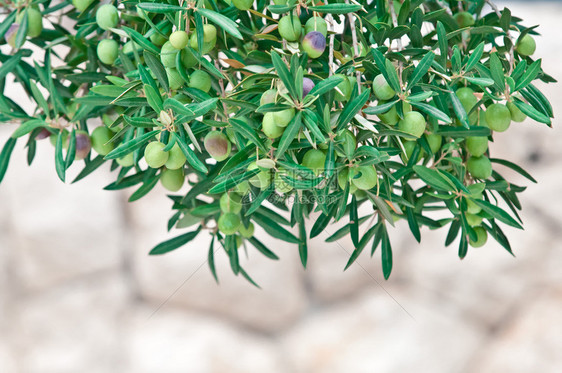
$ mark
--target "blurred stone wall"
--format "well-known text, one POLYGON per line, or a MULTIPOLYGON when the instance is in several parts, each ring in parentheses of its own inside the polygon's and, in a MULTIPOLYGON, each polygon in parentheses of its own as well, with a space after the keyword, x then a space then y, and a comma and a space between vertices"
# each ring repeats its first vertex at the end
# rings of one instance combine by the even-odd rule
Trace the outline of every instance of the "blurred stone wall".
MULTIPOLYGON (((216 285, 206 265, 208 238, 202 235, 188 246, 162 257, 149 257, 146 252, 157 243, 178 233, 166 233, 166 222, 170 214, 170 203, 159 186, 147 197, 130 205, 126 201, 131 191, 109 192, 101 189, 115 178, 107 168, 74 185, 60 183, 55 173, 53 149, 47 142, 40 143, 35 163, 27 168, 22 142, 16 148, 6 177, 0 188, 0 372, 294 372, 298 373, 351 372, 560 372, 562 368, 562 266, 560 173, 562 169, 561 122, 555 119, 553 130, 535 122, 515 123, 490 146, 494 156, 510 158, 530 171, 540 183, 533 185, 515 174, 512 181, 529 187, 522 197, 525 232, 507 228, 517 258, 512 257, 496 243, 472 250, 461 263, 454 247, 444 248, 445 232, 422 231, 422 245, 417 245, 403 222, 392 233, 395 266, 390 280, 383 281, 378 253, 371 260, 366 252, 346 272, 342 270, 353 248, 346 238, 331 244, 322 241, 336 229, 332 227, 310 245, 309 269, 302 269, 294 246, 271 240, 280 262, 272 262, 252 250, 242 264, 260 285, 261 290, 232 275, 224 252, 216 252, 220 285, 216 285)), ((562 79, 562 40, 559 34, 562 4, 558 3, 513 4, 513 13, 524 17, 528 25, 540 24, 537 55, 542 57, 545 70, 562 79)), ((551 85, 544 88, 557 113, 562 112, 562 86, 551 85)), ((4 143, 15 127, 0 125, 0 143, 4 143)))

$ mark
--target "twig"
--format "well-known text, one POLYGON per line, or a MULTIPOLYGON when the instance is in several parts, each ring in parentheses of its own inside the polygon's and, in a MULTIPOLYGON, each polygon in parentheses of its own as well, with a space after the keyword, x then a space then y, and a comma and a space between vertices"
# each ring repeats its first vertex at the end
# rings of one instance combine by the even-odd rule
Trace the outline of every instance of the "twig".
MULTIPOLYGON (((353 60, 355 60, 355 58, 359 56, 359 52, 357 36, 355 24, 355 16, 350 13, 347 14, 350 25, 354 50, 354 53, 353 60)), ((356 71, 356 77, 358 88, 358 93, 361 94, 361 75, 359 71, 356 71)), ((349 0, 345 0, 346 4, 349 4, 349 0)))

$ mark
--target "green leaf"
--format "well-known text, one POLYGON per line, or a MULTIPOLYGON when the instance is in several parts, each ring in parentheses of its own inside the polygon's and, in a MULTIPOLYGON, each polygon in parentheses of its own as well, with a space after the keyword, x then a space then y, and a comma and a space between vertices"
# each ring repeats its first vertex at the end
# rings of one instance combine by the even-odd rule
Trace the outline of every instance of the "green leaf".
POLYGON ((125 26, 121 26, 120 29, 124 31, 130 36, 132 40, 144 49, 159 55, 160 51, 160 48, 156 47, 155 45, 142 35, 138 32, 130 28, 125 26))
POLYGON ((320 96, 328 92, 334 88, 339 84, 344 81, 343 77, 339 75, 334 75, 325 79, 324 79, 314 86, 314 87, 309 93, 309 95, 316 95, 320 96))
POLYGON ((505 91, 505 80, 504 71, 500 60, 497 53, 492 53, 490 57, 490 72, 495 83, 500 91, 505 91))
POLYGON ((428 52, 417 65, 409 79, 407 89, 409 89, 415 85, 421 78, 426 75, 436 55, 432 52, 428 52))
POLYGON ((471 52, 465 67, 465 71, 471 71, 480 61, 482 57, 484 49, 485 43, 486 42, 482 42, 471 52))
POLYGON ((516 164, 506 160, 495 158, 490 158, 491 162, 500 164, 512 169, 531 181, 535 183, 537 183, 537 181, 526 171, 521 167, 516 164))
POLYGON ((22 123, 12 134, 11 137, 14 138, 18 138, 23 136, 29 133, 35 129, 41 127, 45 128, 49 125, 44 121, 40 119, 32 119, 22 123))
POLYGON ((160 83, 164 90, 169 91, 169 84, 167 74, 164 67, 161 62, 159 58, 154 54, 148 51, 144 51, 143 55, 146 63, 150 69, 154 74, 160 83))
POLYGON ((87 163, 83 170, 82 170, 72 182, 73 183, 74 183, 82 179, 94 171, 102 165, 105 161, 104 157, 102 155, 98 155, 97 157, 87 163))
POLYGON ((173 133, 173 137, 174 136, 178 145, 187 159, 187 161, 194 169, 204 173, 208 173, 208 170, 204 163, 198 158, 194 152, 188 145, 183 138, 182 138, 175 133, 173 133))
POLYGON ((148 142, 152 137, 156 136, 156 134, 162 132, 159 130, 153 130, 153 131, 146 133, 139 137, 134 138, 128 141, 123 143, 106 155, 104 159, 115 159, 120 158, 130 153, 139 148, 148 142))
POLYGON ((19 63, 22 57, 22 56, 21 52, 18 52, 6 61, 2 63, 2 66, 0 66, 0 80, 1 80, 9 73, 15 71, 15 68, 19 63))
POLYGON ((243 37, 240 32, 236 23, 230 19, 221 14, 211 10, 203 8, 197 8, 197 12, 198 12, 203 16, 216 24, 222 28, 222 29, 236 38, 243 40, 243 37))
POLYGON ((269 234, 273 237, 280 239, 287 242, 297 244, 301 241, 291 233, 277 223, 271 219, 256 212, 251 218, 259 225, 269 234))
POLYGON ((9 165, 9 161, 17 140, 16 138, 10 137, 4 145, 0 154, 0 183, 1 183, 6 173, 8 165, 9 165))
POLYGON ((147 2, 149 3, 141 3, 137 4, 138 7, 148 12, 155 13, 175 13, 179 11, 186 11, 187 8, 179 6, 162 3, 153 3, 147 2))
POLYGON ((488 127, 480 126, 469 126, 469 128, 460 127, 452 126, 439 126, 436 133, 448 137, 473 137, 488 136, 492 133, 488 127))
POLYGON ((295 138, 299 132, 302 126, 301 117, 301 112, 299 111, 292 119, 291 121, 285 129, 282 136, 277 149, 276 154, 277 158, 281 158, 281 157, 289 147, 289 146, 295 138))
POLYGON ((281 58, 274 50, 271 54, 272 62, 279 77, 291 95, 295 98, 299 97, 299 95, 294 84, 294 80, 289 71, 286 65, 281 58))
POLYGON ((550 125, 551 121, 549 117, 539 111, 530 105, 525 103, 519 99, 515 97, 512 102, 525 114, 531 118, 541 123, 544 123, 550 125))
POLYGON ((309 10, 321 13, 340 14, 344 14, 356 12, 363 8, 362 6, 357 4, 351 4, 335 3, 331 4, 316 6, 309 6, 308 8, 309 10))
POLYGON ((395 92, 399 92, 401 91, 397 74, 396 70, 390 61, 387 60, 381 52, 377 49, 372 49, 373 54, 375 62, 380 71, 386 80, 395 92))
POLYGON ((502 209, 494 205, 487 201, 483 200, 476 199, 472 200, 487 213, 497 220, 501 221, 506 224, 519 229, 523 229, 523 227, 513 218, 506 212, 502 209))
POLYGON ((146 98, 149 104, 155 112, 159 114, 163 109, 163 105, 162 98, 158 92, 150 85, 145 84, 144 86, 144 90, 146 98))
POLYGON ((446 176, 442 175, 440 171, 428 168, 420 165, 416 165, 412 167, 415 173, 425 182, 430 186, 437 190, 450 191, 455 191, 455 187, 451 183, 446 176))
POLYGON ((541 70, 541 58, 532 63, 527 69, 521 78, 516 81, 515 91, 518 91, 528 86, 537 76, 541 70))
POLYGON ((476 77, 470 77, 466 76, 465 79, 466 80, 470 83, 480 86, 489 86, 494 84, 494 80, 488 78, 476 77))
POLYGON ((468 117, 467 113, 455 92, 451 91, 449 93, 449 97, 452 103, 454 111, 457 117, 461 123, 465 128, 469 128, 468 117))
POLYGON ((155 176, 153 176, 146 181, 129 197, 128 202, 133 202, 143 197, 147 194, 154 188, 157 183, 159 179, 159 177, 155 176))
POLYGON ((383 273, 385 280, 388 280, 392 270, 393 263, 392 250, 386 226, 383 224, 381 229, 382 243, 381 257, 382 261, 382 265, 383 273))
POLYGON ((256 238, 252 237, 247 240, 257 249, 257 250, 265 256, 273 260, 278 260, 279 258, 275 253, 270 250, 260 241, 256 238))
POLYGON ((370 115, 375 115, 385 113, 391 109, 394 105, 400 101, 399 99, 395 99, 397 100, 387 102, 383 104, 373 107, 368 107, 363 110, 364 113, 370 115))
POLYGON ((370 90, 365 90, 360 96, 355 98, 347 103, 343 110, 338 118, 337 125, 337 129, 340 130, 350 123, 353 118, 363 107, 366 103, 369 98, 370 94, 370 90))
POLYGON ((439 62, 442 67, 445 67, 448 55, 448 41, 446 31, 444 26, 442 22, 438 20, 436 28, 437 32, 439 49, 440 49, 439 62))
POLYGON ((354 247, 358 248, 359 242, 359 219, 357 207, 357 198, 353 194, 352 199, 350 206, 349 216, 350 234, 354 247))
POLYGON ((194 239, 202 229, 199 226, 198 229, 194 231, 186 233, 163 242, 154 247, 149 253, 149 255, 161 255, 176 249, 186 244, 194 239))
POLYGON ((258 148, 265 149, 265 145, 262 142, 255 129, 254 129, 241 119, 231 118, 229 121, 232 125, 233 130, 241 134, 246 138, 253 142, 258 148))
POLYGON ((440 110, 433 106, 425 103, 419 102, 415 102, 409 101, 411 105, 419 109, 429 115, 433 117, 446 123, 451 123, 452 119, 446 114, 440 110))
POLYGON ((63 131, 61 130, 58 135, 57 138, 55 150, 55 167, 57 174, 61 181, 65 182, 65 174, 66 168, 63 156, 63 131))
POLYGON ((21 47, 24 43, 26 39, 28 31, 28 18, 27 11, 24 7, 24 9, 21 14, 22 14, 21 22, 17 31, 15 41, 15 49, 20 49, 21 47))

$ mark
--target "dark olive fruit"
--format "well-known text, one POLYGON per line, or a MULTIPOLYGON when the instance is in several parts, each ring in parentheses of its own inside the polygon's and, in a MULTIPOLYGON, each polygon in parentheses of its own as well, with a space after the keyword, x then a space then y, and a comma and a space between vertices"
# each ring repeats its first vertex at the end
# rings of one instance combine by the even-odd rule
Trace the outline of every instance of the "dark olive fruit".
POLYGON ((303 79, 303 97, 307 96, 310 92, 315 86, 314 82, 309 78, 305 77, 303 79))
POLYGON ((204 143, 204 147, 211 157, 218 161, 222 161, 226 159, 230 154, 231 148, 231 144, 227 137, 224 133, 217 131, 211 131, 205 136, 204 143))
POLYGON ((167 161, 169 157, 169 152, 165 151, 164 152, 165 144, 158 141, 154 141, 149 143, 146 147, 144 152, 144 156, 145 160, 149 167, 154 168, 159 168, 163 166, 167 161))
POLYGON ((480 179, 488 179, 492 174, 492 166, 490 161, 487 157, 483 156, 477 157, 471 156, 467 161, 467 169, 473 178, 480 179))
POLYGON ((326 37, 321 33, 317 31, 312 31, 307 33, 303 39, 302 43, 302 47, 303 51, 307 53, 310 58, 315 59, 322 55, 326 47, 326 37))
POLYGON ((14 23, 10 25, 10 26, 6 32, 4 36, 4 37, 6 41, 12 48, 16 48, 15 42, 18 30, 19 30, 19 24, 14 23))
POLYGON ((75 146, 75 159, 80 160, 84 159, 89 154, 92 147, 91 141, 90 137, 87 132, 79 130, 81 131, 76 131, 75 146))

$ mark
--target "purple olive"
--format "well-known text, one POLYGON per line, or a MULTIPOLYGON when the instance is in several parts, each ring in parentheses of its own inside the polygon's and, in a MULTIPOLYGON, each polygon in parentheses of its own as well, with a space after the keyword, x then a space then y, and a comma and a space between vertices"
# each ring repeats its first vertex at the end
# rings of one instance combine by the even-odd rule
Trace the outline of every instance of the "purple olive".
POLYGON ((42 128, 40 132, 36 135, 35 139, 37 140, 41 140, 46 138, 50 136, 51 134, 46 128, 42 128))
POLYGON ((75 152, 75 159, 78 160, 84 159, 89 153, 92 147, 90 136, 84 131, 76 131, 75 152))
POLYGON ((303 80, 303 97, 304 97, 313 89, 315 85, 313 81, 309 78, 304 77, 303 80))
POLYGON ((14 23, 10 25, 4 36, 5 39, 8 44, 14 48, 15 48, 15 41, 18 29, 19 29, 19 24, 14 23))
POLYGON ((302 49, 307 53, 309 57, 314 59, 320 57, 323 53, 326 47, 326 37, 320 32, 316 31, 312 31, 307 33, 302 42, 302 49))

